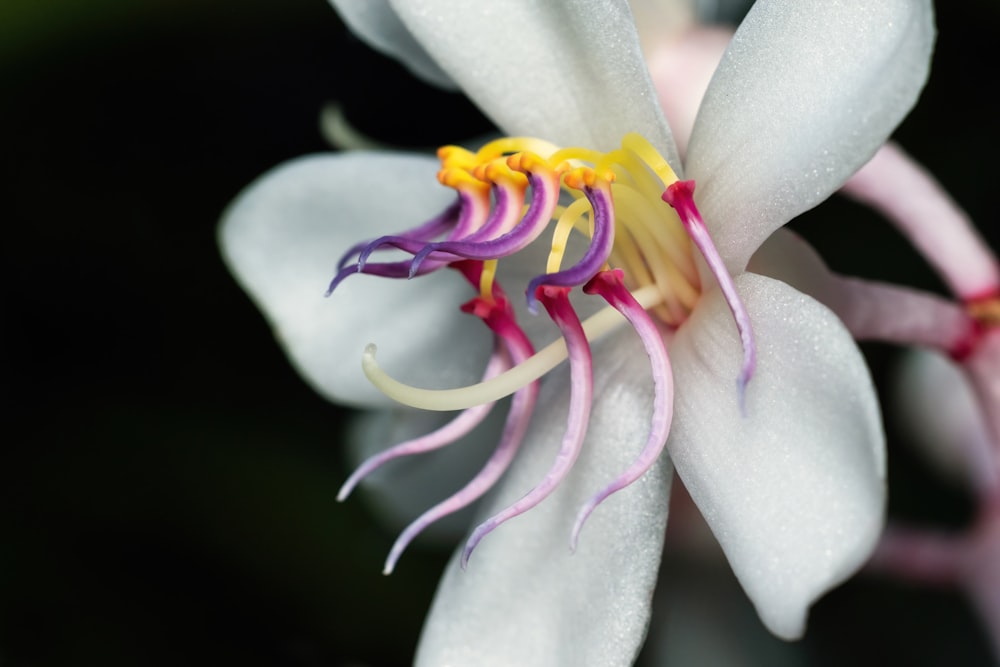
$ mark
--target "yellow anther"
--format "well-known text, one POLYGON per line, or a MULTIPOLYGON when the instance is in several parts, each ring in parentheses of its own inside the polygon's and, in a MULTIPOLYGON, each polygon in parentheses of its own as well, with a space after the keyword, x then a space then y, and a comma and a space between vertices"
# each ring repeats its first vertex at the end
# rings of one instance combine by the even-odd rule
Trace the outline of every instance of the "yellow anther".
POLYGON ((554 172, 547 161, 533 152, 523 151, 509 156, 506 161, 508 166, 513 170, 523 173, 537 172, 548 173, 554 172))
POLYGON ((473 174, 477 179, 511 187, 526 187, 528 183, 527 178, 524 174, 513 170, 508 165, 506 159, 501 157, 479 165, 473 170, 473 174))
POLYGON ((467 170, 453 167, 450 167, 439 170, 437 176, 440 183, 448 187, 458 190, 467 189, 484 190, 488 190, 489 184, 477 178, 467 170))
POLYGON ((576 167, 568 171, 563 178, 566 185, 571 188, 580 190, 586 187, 592 188, 600 184, 606 184, 614 181, 615 177, 614 173, 608 169, 601 172, 589 167, 576 167))
POLYGON ((478 162, 474 153, 462 147, 453 145, 438 148, 437 155, 442 164, 442 168, 459 168, 471 170, 478 162))
POLYGON ((969 303, 967 306, 967 311, 972 318, 980 324, 989 327, 1000 326, 1000 298, 994 298, 969 303))

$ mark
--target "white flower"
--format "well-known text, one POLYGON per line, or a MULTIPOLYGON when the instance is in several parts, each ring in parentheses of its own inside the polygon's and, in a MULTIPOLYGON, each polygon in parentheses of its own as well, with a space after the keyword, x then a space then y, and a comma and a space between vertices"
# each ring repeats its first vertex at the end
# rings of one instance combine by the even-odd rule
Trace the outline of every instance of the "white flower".
MULTIPOLYGON (((593 344, 595 403, 584 448, 567 479, 537 508, 500 528, 483 541, 467 571, 449 564, 426 626, 416 661, 430 665, 618 665, 632 662, 645 634, 662 546, 673 463, 766 625, 782 638, 800 637, 810 603, 853 572, 871 551, 882 525, 884 502, 884 446, 877 403, 865 365, 849 333, 829 310, 784 283, 744 271, 750 256, 777 228, 823 200, 869 159, 913 104, 925 80, 933 39, 932 10, 926 0, 845 1, 759 0, 736 34, 707 91, 687 151, 683 174, 697 182, 697 203, 753 323, 758 363, 741 412, 734 388, 744 354, 726 301, 716 288, 708 289, 669 342, 677 391, 667 457, 595 511, 574 555, 565 546, 578 507, 630 464, 647 435, 653 391, 646 356, 629 330, 593 344)), ((315 387, 333 400, 373 409, 390 405, 361 375, 357 359, 367 342, 379 343, 384 366, 423 386, 456 386, 472 380, 487 351, 478 324, 455 307, 469 296, 460 282, 440 273, 406 283, 362 277, 340 288, 328 302, 319 297, 338 256, 356 241, 414 226, 446 207, 452 197, 433 182, 437 161, 416 156, 358 153, 309 157, 278 168, 248 188, 229 210, 220 235, 229 265, 270 319, 293 361, 315 387)), ((676 149, 653 92, 629 8, 623 1, 455 3, 442 0, 335 1, 352 29, 429 80, 456 83, 508 134, 537 136, 558 145, 612 150, 629 131, 642 134, 682 173, 676 149)), ((562 438, 569 380, 564 368, 546 378, 531 429, 486 514, 511 504, 544 475, 562 438)), ((520 285, 539 270, 514 257, 500 263, 520 285)))

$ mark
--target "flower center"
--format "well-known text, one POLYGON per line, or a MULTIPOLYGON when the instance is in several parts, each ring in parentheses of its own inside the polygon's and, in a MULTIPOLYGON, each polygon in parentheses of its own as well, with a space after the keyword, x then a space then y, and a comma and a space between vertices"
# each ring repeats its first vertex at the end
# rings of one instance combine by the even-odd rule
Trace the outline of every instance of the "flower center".
POLYGON ((482 471, 460 491, 422 515, 398 538, 385 565, 388 574, 406 545, 430 523, 473 502, 495 483, 514 457, 530 420, 542 375, 568 357, 571 380, 568 426, 556 461, 541 482, 517 502, 480 525, 467 542, 462 566, 480 540, 502 523, 534 507, 554 491, 572 467, 585 438, 593 394, 591 341, 625 320, 635 329, 650 359, 654 385, 654 412, 647 442, 637 460, 582 507, 570 535, 573 547, 585 520, 603 499, 635 482, 658 459, 670 431, 674 386, 663 332, 678 328, 695 308, 703 288, 693 248, 698 248, 729 305, 743 344, 744 360, 737 386, 740 403, 756 362, 749 318, 694 202, 694 182, 680 181, 665 159, 640 135, 626 135, 619 149, 604 153, 583 148, 559 148, 536 138, 501 138, 473 152, 453 145, 438 150, 440 183, 457 191, 457 200, 441 214, 414 229, 353 246, 341 260, 328 294, 350 275, 364 273, 395 278, 412 278, 448 267, 458 270, 479 294, 461 309, 480 318, 494 334, 495 350, 481 384, 453 390, 423 390, 398 383, 377 367, 374 345, 368 345, 363 363, 367 377, 388 396, 414 407, 435 410, 464 410, 451 422, 432 434, 397 445, 364 463, 344 485, 339 496, 342 500, 364 476, 391 459, 449 445, 478 425, 497 399, 513 394, 510 412, 497 449, 482 471), (546 267, 523 287, 529 311, 536 314, 542 305, 562 338, 537 354, 518 324, 510 301, 496 278, 499 261, 509 261, 552 228, 546 267), (609 307, 582 323, 568 299, 574 287, 605 300, 609 307), (586 248, 575 262, 565 267, 569 237, 575 232, 586 240, 586 248), (413 255, 411 261, 371 262, 376 252, 393 247, 413 255))

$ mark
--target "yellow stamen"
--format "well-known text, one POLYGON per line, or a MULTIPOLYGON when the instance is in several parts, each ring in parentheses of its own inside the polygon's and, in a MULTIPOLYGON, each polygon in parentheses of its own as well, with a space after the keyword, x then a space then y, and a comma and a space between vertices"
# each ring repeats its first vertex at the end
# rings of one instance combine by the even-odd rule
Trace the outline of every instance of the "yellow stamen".
MULTIPOLYGON (((551 248, 547 262, 546 273, 559 272, 570 232, 575 228, 579 228, 585 215, 591 208, 589 201, 585 197, 575 201, 567 207, 559 218, 554 231, 551 248)), ((584 228, 589 229, 590 223, 584 228)))
MULTIPOLYGON (((402 404, 415 408, 436 411, 453 411, 493 402, 511 394, 546 374, 567 358, 566 340, 560 339, 547 346, 523 363, 489 380, 473 385, 456 389, 434 390, 414 387, 395 380, 379 367, 376 358, 377 347, 373 344, 366 345, 362 361, 362 369, 369 381, 386 396, 402 404)), ((606 335, 627 321, 615 308, 606 307, 583 322, 583 328, 588 341, 594 341, 606 335)), ((655 286, 647 286, 632 294, 641 306, 647 310, 661 303, 662 296, 655 286)))
POLYGON ((477 162, 496 158, 506 154, 521 152, 530 152, 540 156, 550 156, 557 151, 558 147, 551 143, 540 139, 529 137, 502 137, 486 144, 476 153, 477 162))
POLYGON ((623 147, 636 153, 657 175, 663 182, 665 188, 679 180, 676 174, 659 152, 643 137, 636 133, 628 133, 622 140, 623 147))
POLYGON ((492 303, 493 299, 492 290, 498 265, 498 260, 492 259, 483 262, 480 278, 480 293, 482 298, 492 303))

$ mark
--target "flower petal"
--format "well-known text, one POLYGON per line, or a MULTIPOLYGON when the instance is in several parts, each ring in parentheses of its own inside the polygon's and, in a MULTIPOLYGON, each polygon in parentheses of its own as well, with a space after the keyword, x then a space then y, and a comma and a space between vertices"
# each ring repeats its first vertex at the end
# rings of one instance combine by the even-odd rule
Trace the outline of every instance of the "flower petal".
POLYGON ((449 0, 389 0, 407 27, 464 92, 508 134, 534 136, 565 146, 581 145, 605 151, 617 149, 623 136, 631 131, 643 134, 676 168, 680 166, 670 133, 659 107, 642 55, 632 16, 625 0, 569 0, 562 2, 539 2, 535 0, 509 0, 502 3, 456 2, 449 0))
MULTIPOLYGON (((539 506, 499 528, 481 541, 464 572, 458 566, 458 552, 449 564, 424 629, 417 657, 417 665, 537 666, 582 665, 632 665, 645 634, 664 535, 671 474, 669 460, 664 456, 641 480, 605 501, 594 513, 581 534, 577 552, 570 553, 568 547, 573 520, 581 505, 630 464, 645 442, 652 406, 652 381, 644 351, 632 331, 621 331, 595 347, 595 404, 584 449, 567 479, 539 506)), ((550 466, 562 439, 568 400, 568 374, 563 367, 546 380, 535 419, 517 460, 480 516, 488 516, 519 498, 539 481, 550 466)))
POLYGON ((361 275, 347 279, 329 299, 322 298, 340 255, 359 240, 413 227, 444 209, 454 199, 454 192, 436 184, 437 160, 404 154, 355 153, 307 157, 289 162, 262 176, 239 196, 225 213, 219 234, 223 254, 233 273, 265 314, 294 365, 320 393, 341 403, 373 406, 394 404, 369 384, 361 371, 360 359, 366 343, 380 344, 379 360, 395 377, 424 386, 451 387, 477 382, 488 357, 491 338, 480 322, 459 312, 459 306, 472 295, 465 281, 448 270, 409 282, 361 275))
POLYGON ((882 2, 829 2, 825 0, 758 0, 736 33, 706 93, 688 148, 687 177, 698 181, 699 205, 730 271, 739 272, 767 236, 795 216, 824 200, 871 157, 914 104, 926 78, 934 38, 933 15, 930 0, 886 0, 882 2))
POLYGON ((431 84, 450 90, 457 87, 427 53, 405 26, 391 7, 388 0, 329 0, 351 31, 363 39, 375 49, 398 60, 417 76, 431 84))
POLYGON ((753 321, 759 353, 757 371, 746 390, 746 413, 741 416, 736 384, 743 352, 725 302, 717 289, 707 293, 674 339, 672 349, 677 387, 675 423, 667 446, 681 478, 726 553, 734 571, 770 631, 786 639, 803 634, 808 606, 820 595, 852 574, 870 554, 882 527, 885 498, 884 440, 877 401, 864 361, 848 333, 829 310, 785 284, 754 274, 743 274, 737 283, 753 321))

